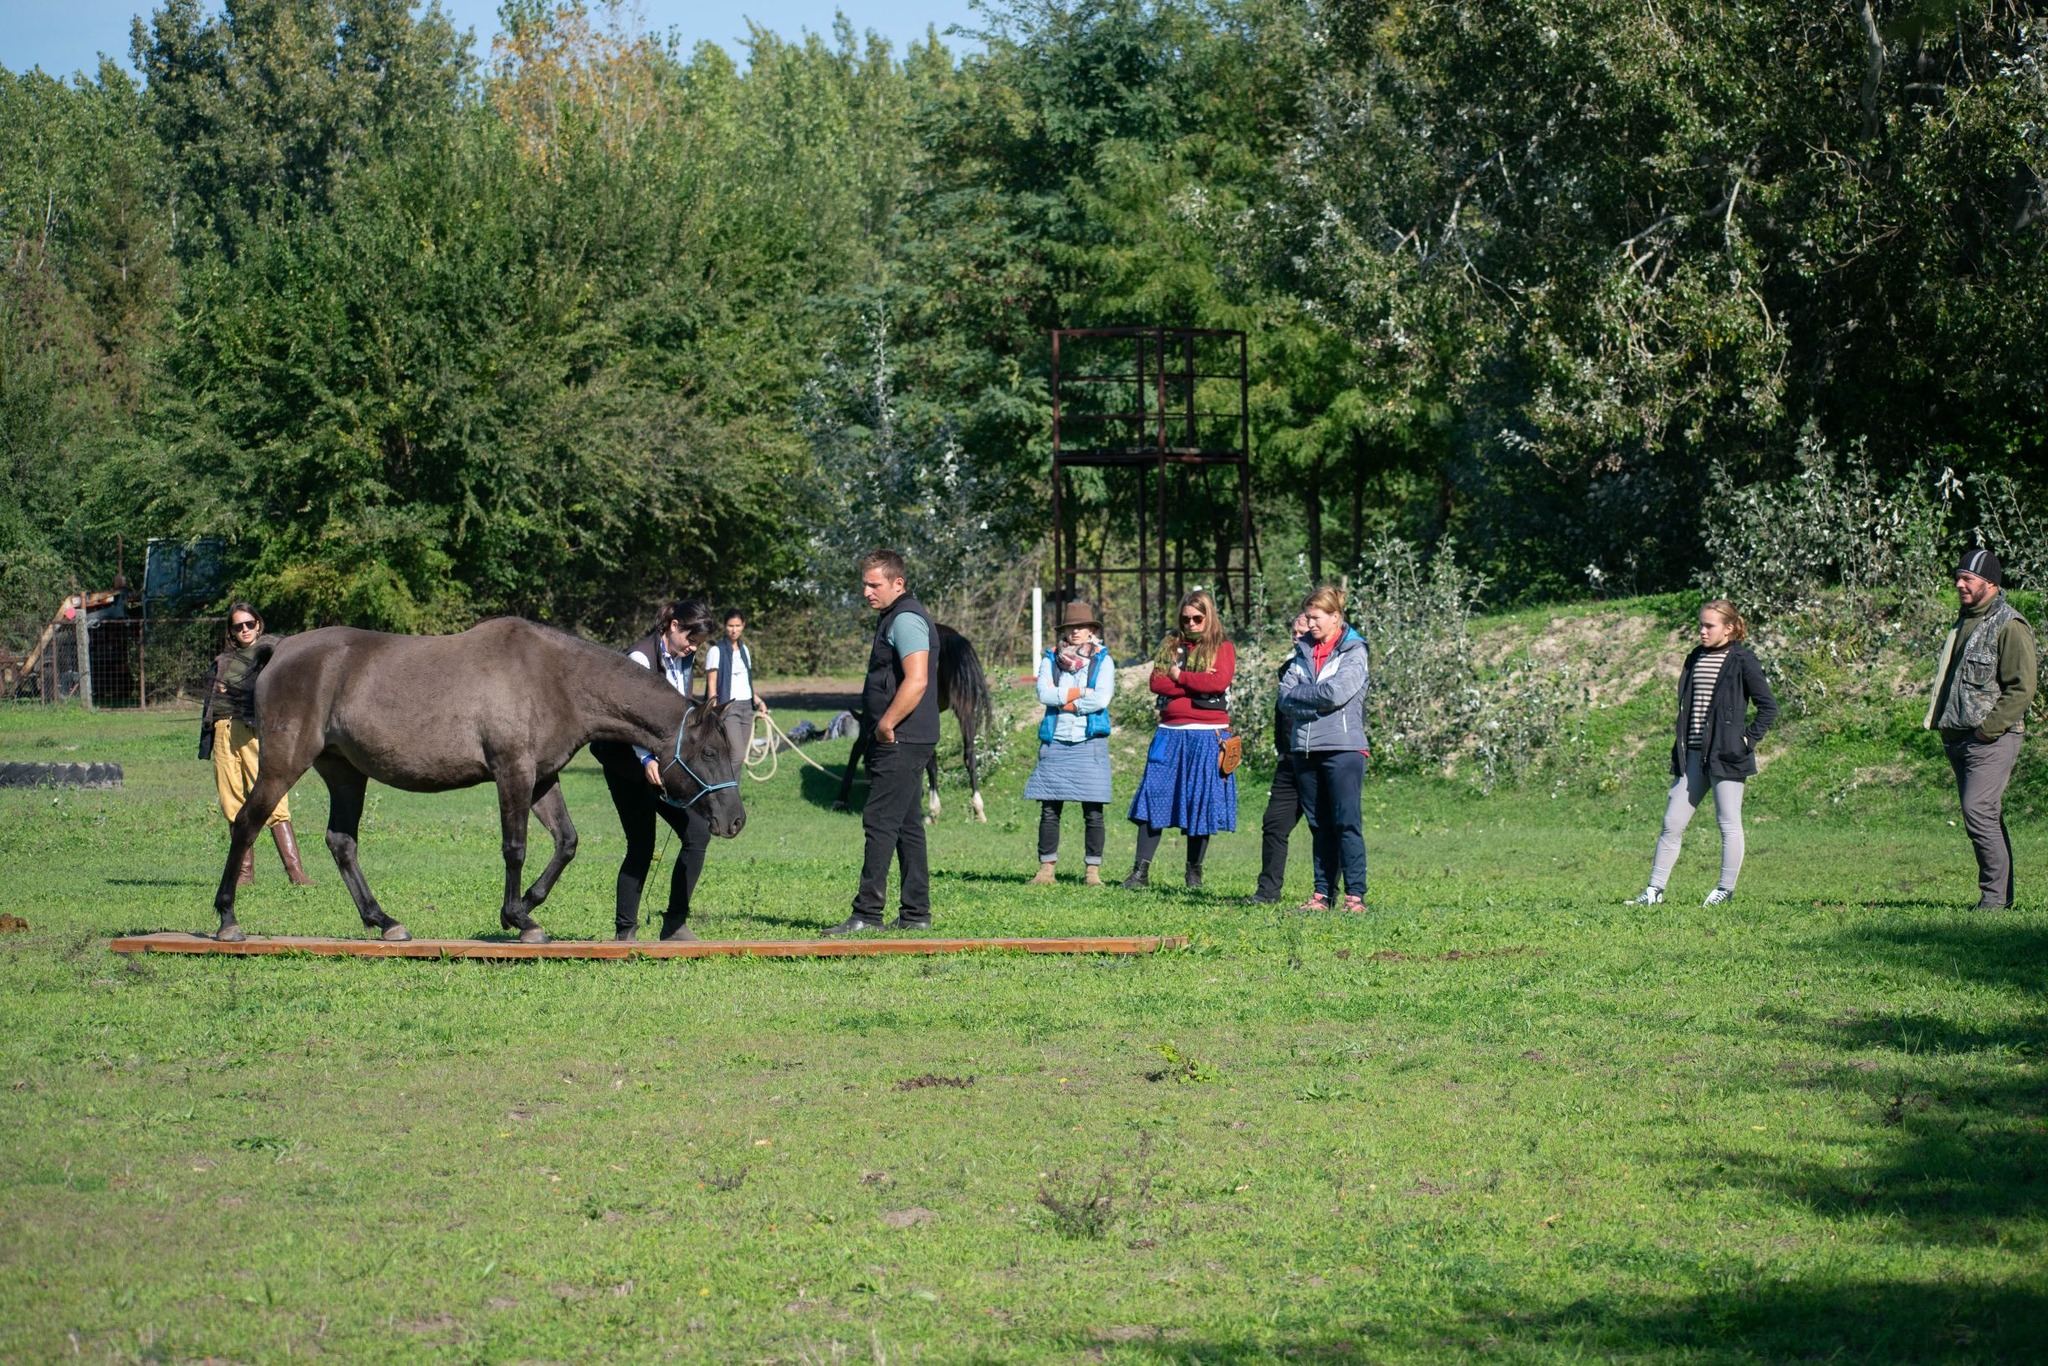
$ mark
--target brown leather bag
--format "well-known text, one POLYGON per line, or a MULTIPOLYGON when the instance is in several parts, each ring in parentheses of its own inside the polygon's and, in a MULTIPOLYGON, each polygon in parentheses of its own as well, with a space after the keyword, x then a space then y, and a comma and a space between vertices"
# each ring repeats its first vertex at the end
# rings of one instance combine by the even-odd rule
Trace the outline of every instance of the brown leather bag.
POLYGON ((1243 755, 1243 747, 1241 738, 1233 734, 1226 733, 1220 740, 1219 767, 1221 776, 1228 777, 1234 773, 1241 764, 1243 755))

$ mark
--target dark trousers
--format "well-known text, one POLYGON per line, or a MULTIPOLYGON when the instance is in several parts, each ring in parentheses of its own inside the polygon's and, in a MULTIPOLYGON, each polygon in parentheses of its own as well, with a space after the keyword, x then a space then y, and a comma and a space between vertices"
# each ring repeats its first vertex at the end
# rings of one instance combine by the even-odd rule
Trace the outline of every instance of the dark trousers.
MULTIPOLYGON (((1080 802, 1084 823, 1084 863, 1097 865, 1102 864, 1106 845, 1105 802, 1080 802)), ((1041 803, 1037 854, 1042 862, 1056 861, 1059 845, 1064 801, 1046 800, 1041 803)))
POLYGON ((1278 898, 1283 888, 1291 835, 1304 813, 1291 757, 1282 755, 1276 768, 1269 797, 1262 819, 1262 858, 1256 893, 1261 898, 1278 898))
POLYGON ((877 923, 883 919, 888 875, 892 859, 900 864, 900 915, 914 922, 930 920, 930 903, 926 840, 920 803, 925 769, 936 748, 934 744, 886 743, 875 742, 867 760, 872 781, 863 815, 865 844, 862 874, 852 909, 855 918, 877 923))
POLYGON ((2004 908, 2013 904, 2013 863, 2009 836, 2003 815, 2003 796, 2018 757, 2022 738, 2020 733, 2011 731, 1986 744, 1969 737, 1943 745, 1957 779, 1963 823, 1972 844, 1979 870, 1980 906, 2004 908))
POLYGON ((630 745, 614 742, 596 742, 589 747, 600 763, 626 839, 626 852, 616 880, 615 930, 628 934, 637 929, 643 888, 655 851, 657 820, 664 821, 679 836, 680 846, 672 871, 664 933, 687 921, 694 889, 701 874, 710 837, 709 820, 695 807, 679 809, 659 800, 656 789, 647 781, 642 764, 630 745))
POLYGON ((1337 894, 1340 875, 1348 893, 1362 897, 1366 894, 1367 859, 1362 830, 1362 786, 1365 770, 1365 756, 1355 750, 1294 755, 1296 783, 1313 832, 1315 890, 1333 900, 1337 894))

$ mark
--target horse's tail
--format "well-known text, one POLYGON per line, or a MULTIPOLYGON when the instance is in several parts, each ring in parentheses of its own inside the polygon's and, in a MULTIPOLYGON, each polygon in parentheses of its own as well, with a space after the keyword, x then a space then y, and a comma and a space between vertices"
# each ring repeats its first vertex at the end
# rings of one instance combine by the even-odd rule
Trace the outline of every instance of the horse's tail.
POLYGON ((992 702, 988 680, 973 645, 967 637, 949 628, 942 628, 940 666, 947 674, 949 700, 953 701, 956 718, 961 714, 960 703, 965 702, 979 722, 989 717, 992 702))
POLYGON ((247 692, 260 729, 261 713, 257 695, 258 684, 277 647, 284 642, 281 638, 264 635, 252 647, 252 664, 243 681, 243 687, 247 692))

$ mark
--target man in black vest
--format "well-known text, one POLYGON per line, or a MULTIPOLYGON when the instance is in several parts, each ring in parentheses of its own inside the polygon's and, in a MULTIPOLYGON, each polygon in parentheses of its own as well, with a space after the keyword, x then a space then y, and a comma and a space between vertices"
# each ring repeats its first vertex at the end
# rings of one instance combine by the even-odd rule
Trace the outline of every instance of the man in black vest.
POLYGON ((929 672, 937 630, 927 610, 905 589, 905 561, 896 550, 876 550, 859 561, 863 599, 879 615, 862 695, 863 713, 872 727, 874 743, 868 760, 871 783, 863 818, 865 845, 862 877, 848 920, 823 932, 832 936, 881 929, 885 909, 886 883, 892 856, 900 861, 900 913, 889 928, 922 929, 931 925, 925 831, 919 806, 923 774, 939 740, 937 696, 929 672))

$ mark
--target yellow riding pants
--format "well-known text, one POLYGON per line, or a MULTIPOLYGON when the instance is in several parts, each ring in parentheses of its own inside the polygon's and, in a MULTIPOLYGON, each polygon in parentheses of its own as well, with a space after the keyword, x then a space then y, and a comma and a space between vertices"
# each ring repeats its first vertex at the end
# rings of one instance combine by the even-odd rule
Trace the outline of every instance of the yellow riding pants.
MULTIPOLYGON (((225 817, 232 822, 244 805, 257 781, 259 769, 259 738, 257 732, 239 721, 222 718, 214 723, 213 761, 220 805, 225 817)), ((281 797, 267 824, 274 825, 291 820, 287 795, 281 797)))

